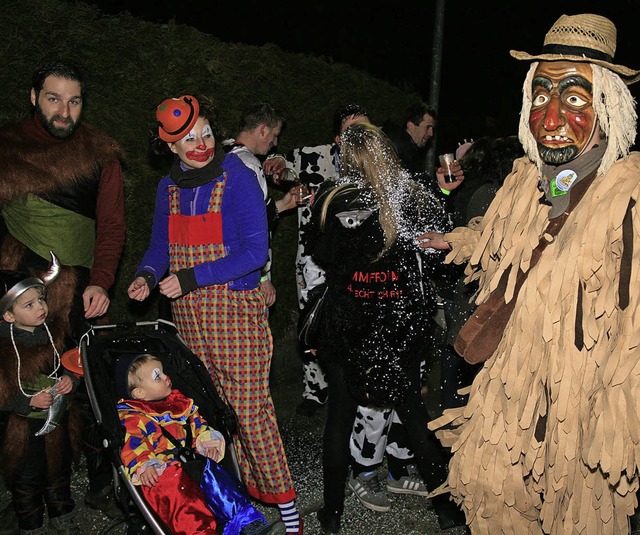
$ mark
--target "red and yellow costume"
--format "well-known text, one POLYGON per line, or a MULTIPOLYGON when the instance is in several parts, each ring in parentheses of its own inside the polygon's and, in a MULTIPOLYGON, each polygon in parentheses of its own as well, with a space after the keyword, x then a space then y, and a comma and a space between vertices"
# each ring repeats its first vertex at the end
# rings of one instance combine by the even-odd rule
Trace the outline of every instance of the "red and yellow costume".
POLYGON ((139 476, 150 466, 154 467, 161 476, 154 487, 142 486, 142 491, 147 501, 167 525, 171 526, 174 533, 194 534, 199 533, 216 534, 216 519, 207 505, 199 485, 182 470, 180 461, 176 458, 177 449, 162 432, 163 427, 184 446, 186 439, 185 425, 190 427, 193 443, 186 446, 196 447, 221 437, 220 433, 212 429, 202 420, 192 399, 186 397, 174 389, 168 398, 158 401, 131 400, 121 401, 118 406, 121 422, 125 429, 125 443, 121 452, 123 463, 128 474, 134 484, 140 484, 139 476))

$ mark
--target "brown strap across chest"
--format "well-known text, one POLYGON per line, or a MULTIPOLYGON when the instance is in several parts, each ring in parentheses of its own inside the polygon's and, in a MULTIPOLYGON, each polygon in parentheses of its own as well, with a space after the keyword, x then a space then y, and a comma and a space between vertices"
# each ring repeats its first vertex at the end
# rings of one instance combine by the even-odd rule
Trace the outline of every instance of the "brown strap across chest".
POLYGON ((505 328, 514 309, 517 296, 528 274, 538 262, 545 248, 553 241, 553 237, 557 236, 572 211, 578 204, 597 175, 597 170, 594 171, 573 186, 568 208, 561 215, 551 220, 547 226, 537 246, 532 252, 529 269, 526 273, 518 268, 512 299, 507 303, 504 299, 510 270, 504 272, 497 287, 489 296, 485 302, 478 306, 461 329, 454 343, 454 350, 472 365, 484 361, 494 353, 502 337, 505 328))

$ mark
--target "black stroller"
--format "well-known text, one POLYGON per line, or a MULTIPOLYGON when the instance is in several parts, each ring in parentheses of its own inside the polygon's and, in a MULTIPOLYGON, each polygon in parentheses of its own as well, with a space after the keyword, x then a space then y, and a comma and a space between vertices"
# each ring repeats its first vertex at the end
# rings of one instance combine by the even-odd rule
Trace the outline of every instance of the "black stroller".
MULTIPOLYGON (((187 396, 193 398, 201 414, 211 425, 225 436, 227 449, 222 466, 240 479, 236 455, 230 435, 236 425, 233 413, 220 399, 207 369, 197 356, 188 349, 172 323, 160 320, 114 325, 95 326, 82 336, 80 347, 80 352, 87 393, 103 439, 104 454, 108 456, 114 472, 114 487, 116 498, 124 510, 127 524, 127 535, 142 533, 154 533, 160 535, 170 535, 171 531, 147 504, 141 491, 127 478, 120 456, 124 440, 124 429, 121 425, 116 407, 116 397, 114 389, 114 365, 118 355, 152 353, 162 361, 165 372, 171 377, 173 385, 187 396)), ((110 525, 104 531, 112 529, 116 525, 110 525)))

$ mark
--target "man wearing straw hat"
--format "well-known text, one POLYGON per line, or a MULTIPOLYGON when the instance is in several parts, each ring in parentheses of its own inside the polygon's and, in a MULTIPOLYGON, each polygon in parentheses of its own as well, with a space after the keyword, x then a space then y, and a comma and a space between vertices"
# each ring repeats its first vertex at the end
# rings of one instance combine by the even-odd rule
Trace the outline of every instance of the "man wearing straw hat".
POLYGON ((430 425, 453 452, 446 489, 463 508, 472 533, 557 534, 628 534, 628 521, 635 508, 640 458, 640 333, 640 154, 629 152, 637 134, 635 104, 627 86, 640 78, 640 72, 614 63, 617 30, 611 21, 595 14, 561 15, 547 34, 539 56, 511 50, 512 57, 532 62, 524 83, 519 135, 527 156, 518 160, 482 220, 444 235, 423 235, 424 247, 451 248, 447 261, 468 262, 466 274, 480 285, 474 322, 490 301, 498 312, 488 335, 481 321, 475 324, 480 337, 459 338, 455 345, 467 360, 487 360, 471 386, 468 406, 448 411, 430 425), (500 316, 506 319, 504 329, 494 329, 500 316))

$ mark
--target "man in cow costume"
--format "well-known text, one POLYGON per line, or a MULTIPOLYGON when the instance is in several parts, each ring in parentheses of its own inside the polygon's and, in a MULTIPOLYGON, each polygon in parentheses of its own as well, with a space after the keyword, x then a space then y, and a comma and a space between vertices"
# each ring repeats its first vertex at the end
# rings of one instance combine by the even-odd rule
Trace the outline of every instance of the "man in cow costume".
MULTIPOLYGON (((84 83, 77 67, 54 60, 41 66, 33 74, 30 98, 33 109, 32 116, 14 125, 5 126, 0 133, 0 268, 38 273, 47 271, 52 250, 62 265, 58 281, 51 288, 47 298, 52 312, 67 321, 62 327, 67 339, 63 350, 76 345, 80 336, 87 328, 86 320, 105 315, 111 301, 108 292, 114 281, 125 238, 123 179, 121 165, 122 151, 115 141, 94 127, 81 121, 84 101, 84 83)), ((107 497, 112 473, 105 462, 99 469, 98 460, 92 453, 100 452, 100 444, 90 444, 92 435, 84 436, 90 480, 87 504, 115 514, 111 502, 107 497)), ((92 417, 88 401, 85 405, 85 414, 90 424, 92 417)), ((88 434, 93 426, 85 425, 88 434)), ((77 395, 82 399, 82 387, 77 395)))
MULTIPOLYGON (((285 155, 276 154, 268 158, 263 164, 265 174, 277 176, 286 168, 290 169, 307 189, 313 193, 326 180, 335 178, 338 174, 339 158, 339 139, 342 132, 351 124, 370 121, 366 111, 362 106, 355 104, 347 104, 335 110, 333 120, 334 143, 314 146, 306 146, 294 149, 285 155)), ((311 217, 310 203, 298 207, 298 245, 296 257, 296 277, 298 301, 301 308, 307 300, 308 290, 324 282, 324 272, 316 265, 305 251, 305 232, 311 217)), ((303 401, 296 410, 301 414, 311 417, 327 400, 327 386, 324 374, 315 358, 309 357, 303 363, 303 401)))
MULTIPOLYGON (((640 460, 640 248, 637 241, 640 234, 640 154, 629 151, 636 137, 636 111, 627 85, 640 80, 640 72, 615 63, 616 29, 610 20, 594 14, 562 15, 547 33, 540 55, 511 51, 513 58, 532 62, 524 83, 519 135, 527 156, 518 160, 483 218, 445 235, 425 235, 425 247, 452 248, 448 261, 468 262, 468 278, 479 282, 478 304, 503 291, 497 302, 514 306, 471 387, 467 406, 450 410, 430 425, 453 451, 447 488, 462 507, 473 534, 612 534, 629 533, 628 520, 635 510, 640 460)), ((475 359, 479 354, 467 349, 464 358, 475 359)), ((474 347, 486 346, 486 334, 474 347)))

